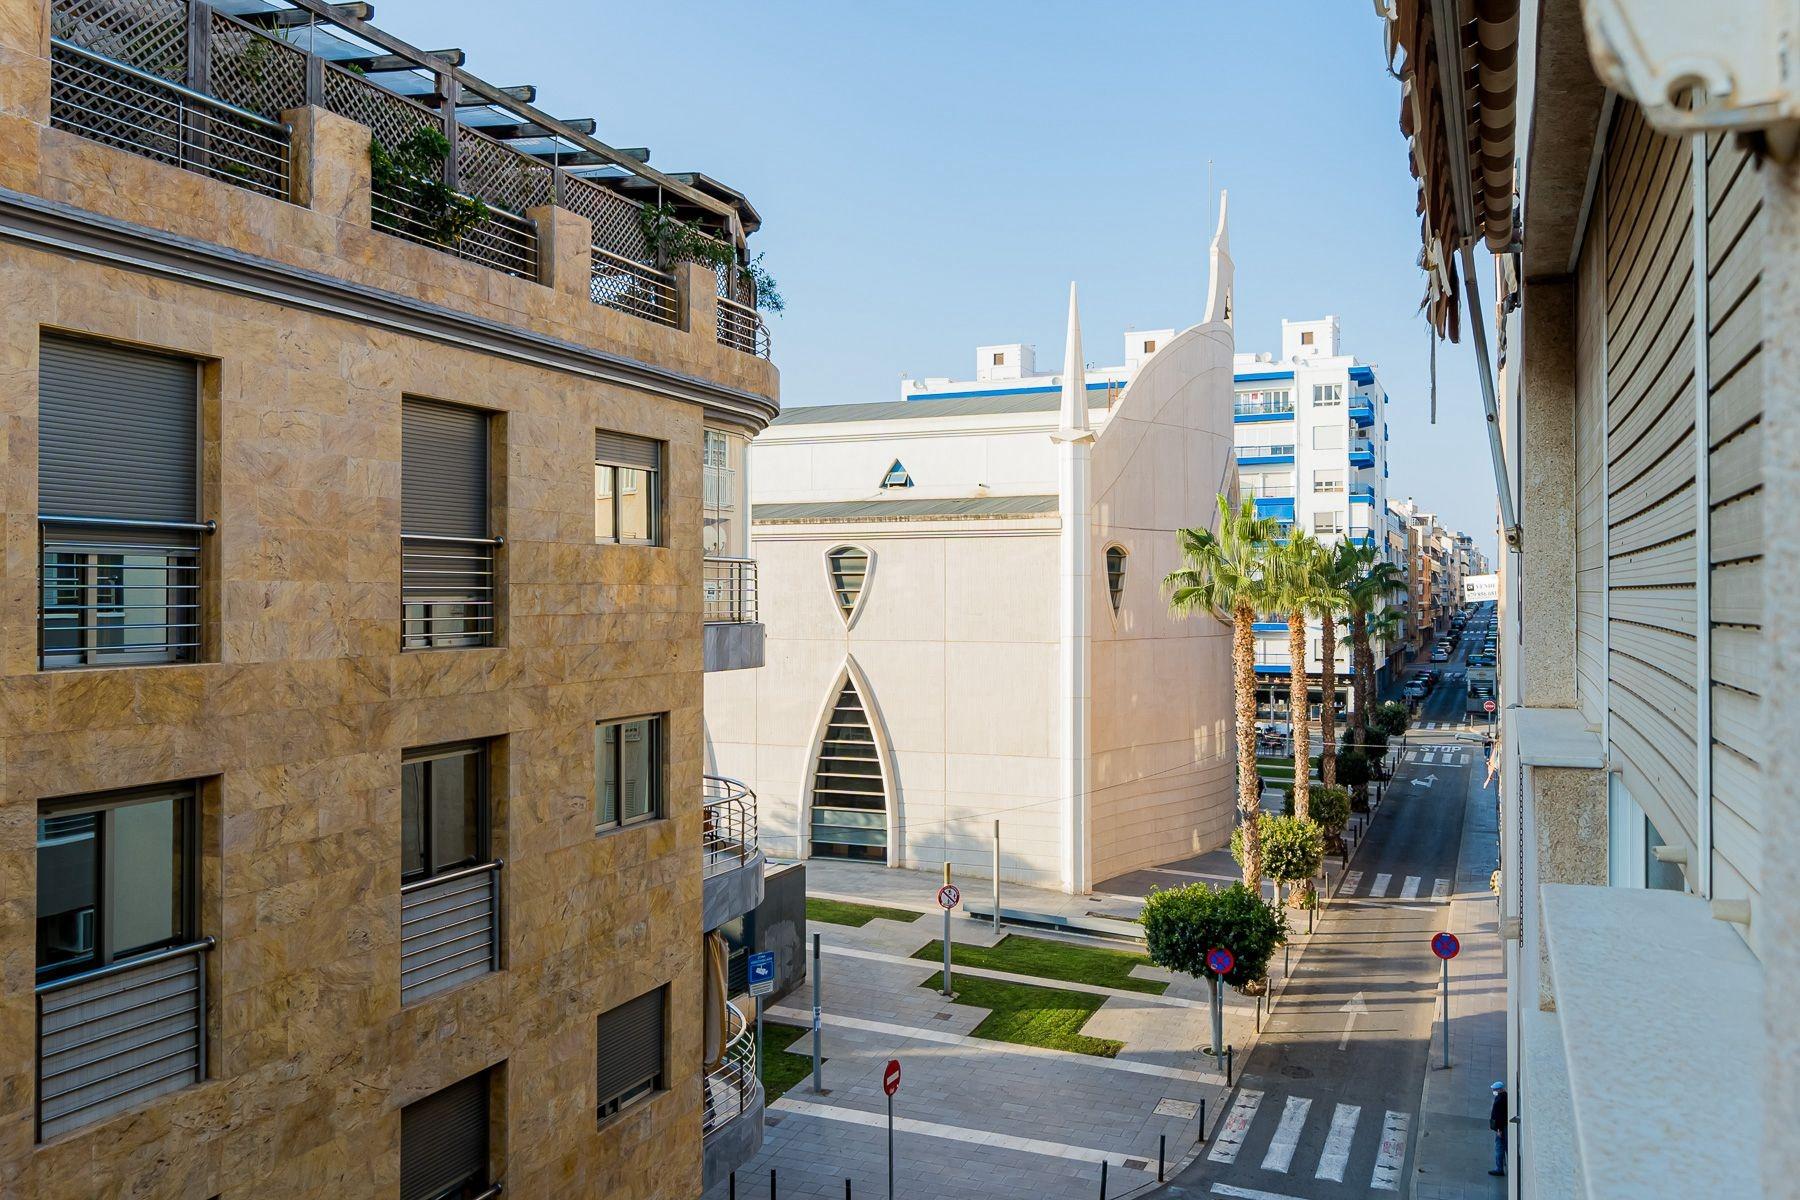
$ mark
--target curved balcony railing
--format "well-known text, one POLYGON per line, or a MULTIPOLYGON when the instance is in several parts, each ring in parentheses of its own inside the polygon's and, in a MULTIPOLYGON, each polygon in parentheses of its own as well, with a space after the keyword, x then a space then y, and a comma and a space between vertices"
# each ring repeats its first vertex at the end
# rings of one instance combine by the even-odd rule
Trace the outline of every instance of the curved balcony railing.
POLYGON ((717 301, 717 343, 767 359, 770 355, 770 339, 768 330, 754 307, 720 295, 717 301))
POLYGON ((753 1025, 735 1004, 726 1004, 729 1025, 728 1040, 718 1063, 708 1068, 705 1075, 705 1102, 703 1118, 703 1135, 710 1133, 753 1108, 762 1091, 758 1075, 753 1025))
POLYGON ((703 841, 704 873, 708 876, 744 865, 757 851, 757 818, 755 793, 741 782, 723 776, 703 776, 703 841))

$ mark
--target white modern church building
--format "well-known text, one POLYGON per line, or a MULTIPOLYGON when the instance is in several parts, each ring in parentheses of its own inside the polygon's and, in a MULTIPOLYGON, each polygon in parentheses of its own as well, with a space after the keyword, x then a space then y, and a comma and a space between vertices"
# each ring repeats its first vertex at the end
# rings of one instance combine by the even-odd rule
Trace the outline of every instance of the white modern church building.
POLYGON ((982 347, 975 381, 909 384, 896 402, 789 409, 750 446, 752 540, 767 640, 764 667, 708 676, 705 710, 709 771, 742 780, 757 792, 761 844, 777 857, 848 857, 898 866, 990 873, 994 822, 1001 823, 1002 877, 1079 893, 1116 874, 1221 846, 1230 832, 1234 798, 1229 630, 1210 617, 1172 618, 1160 582, 1177 564, 1176 529, 1216 523, 1215 494, 1233 488, 1231 267, 1221 218, 1205 322, 1179 333, 1128 334, 1125 370, 1086 371, 1073 287, 1062 372, 1039 377, 1023 345, 982 347))

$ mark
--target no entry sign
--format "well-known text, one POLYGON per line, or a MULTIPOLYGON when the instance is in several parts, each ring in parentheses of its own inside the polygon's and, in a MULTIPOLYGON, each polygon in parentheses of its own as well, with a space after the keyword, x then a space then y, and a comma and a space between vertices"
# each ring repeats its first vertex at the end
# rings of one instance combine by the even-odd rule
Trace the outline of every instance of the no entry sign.
POLYGON ((1223 976, 1229 974, 1235 966, 1235 958, 1230 950, 1223 948, 1213 948, 1206 953, 1206 966, 1216 975, 1223 976))
POLYGON ((1485 712, 1490 714, 1496 711, 1496 702, 1492 700, 1486 700, 1483 706, 1485 712))
POLYGON ((1440 932, 1433 936, 1430 943, 1433 953, 1441 959, 1448 960, 1457 956, 1460 950, 1460 941, 1454 934, 1447 932, 1440 932))
POLYGON ((885 1068, 883 1078, 883 1087, 886 1094, 891 1097, 897 1093, 901 1079, 901 1067, 898 1060, 889 1060, 885 1068))
POLYGON ((936 898, 940 906, 946 910, 954 909, 960 901, 960 890, 954 885, 946 884, 938 890, 936 898))

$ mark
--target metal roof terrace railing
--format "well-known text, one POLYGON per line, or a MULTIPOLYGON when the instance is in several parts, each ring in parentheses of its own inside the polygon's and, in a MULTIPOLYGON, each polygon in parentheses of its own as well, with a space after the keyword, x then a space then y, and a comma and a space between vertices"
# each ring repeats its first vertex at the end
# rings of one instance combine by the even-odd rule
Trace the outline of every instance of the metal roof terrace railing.
POLYGON ((282 199, 291 199, 289 133, 280 114, 305 105, 318 105, 370 127, 373 143, 411 165, 376 179, 373 222, 381 230, 523 278, 540 278, 538 235, 528 210, 553 203, 586 216, 593 225, 592 301, 661 324, 678 325, 681 310, 673 276, 644 231, 645 201, 673 206, 683 222, 728 249, 716 269, 721 299, 717 341, 749 353, 767 355, 768 340, 742 260, 746 217, 720 196, 646 166, 647 151, 620 151, 594 138, 590 119, 559 120, 533 107, 533 87, 497 88, 461 69, 462 51, 421 51, 367 23, 368 4, 295 0, 50 0, 53 41, 52 124, 108 144, 282 199), (396 153, 432 143, 426 131, 442 136, 423 156, 396 153))

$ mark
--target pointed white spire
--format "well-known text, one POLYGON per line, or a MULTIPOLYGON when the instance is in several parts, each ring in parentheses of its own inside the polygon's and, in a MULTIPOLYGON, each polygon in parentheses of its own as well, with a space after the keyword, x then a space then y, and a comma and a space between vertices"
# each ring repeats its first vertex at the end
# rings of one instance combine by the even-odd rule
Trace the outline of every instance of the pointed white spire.
POLYGON ((1219 220, 1210 251, 1210 276, 1209 291, 1204 319, 1206 323, 1220 322, 1231 324, 1233 317, 1233 266, 1228 243, 1228 192, 1221 190, 1219 220))
POLYGON ((1077 285, 1071 281, 1070 289, 1061 400, 1061 423, 1064 431, 1087 431, 1089 427, 1085 372, 1078 308, 1077 285))

